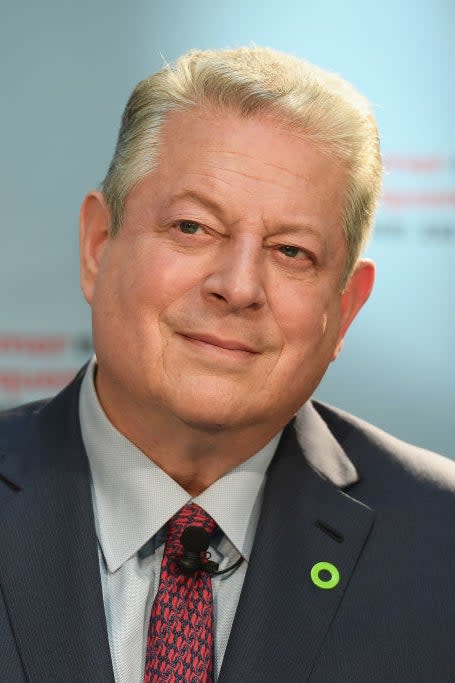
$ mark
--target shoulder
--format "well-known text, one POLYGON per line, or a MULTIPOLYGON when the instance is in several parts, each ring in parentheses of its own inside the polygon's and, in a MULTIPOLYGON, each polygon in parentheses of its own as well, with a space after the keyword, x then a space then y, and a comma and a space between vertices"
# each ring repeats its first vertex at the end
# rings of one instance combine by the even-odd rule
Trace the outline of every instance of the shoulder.
POLYGON ((63 448, 68 455, 70 445, 80 447, 81 438, 80 434, 78 404, 80 383, 85 366, 71 383, 56 396, 16 407, 0 413, 0 478, 15 483, 24 481, 47 470, 60 460, 63 448))
POLYGON ((378 490, 393 492, 395 486, 400 492, 403 488, 414 489, 421 495, 423 491, 430 493, 445 493, 452 497, 455 492, 455 462, 449 458, 403 441, 375 426, 357 417, 337 408, 313 400, 313 405, 358 471, 361 479, 368 476, 369 481, 373 481, 378 490))
POLYGON ((30 431, 34 429, 36 417, 45 406, 49 403, 49 399, 24 404, 4 411, 0 411, 0 451, 9 450, 24 443, 30 436, 30 431))
POLYGON ((38 401, 0 412, 0 501, 3 501, 3 493, 9 494, 11 490, 19 490, 28 472, 39 469, 39 450, 33 446, 39 442, 36 417, 48 401, 38 401))
POLYGON ((68 385, 64 387, 60 393, 55 396, 28 403, 0 412, 0 450, 22 444, 27 443, 36 429, 39 428, 41 435, 45 434, 49 435, 53 425, 64 425, 69 414, 78 413, 78 403, 80 386, 88 365, 86 363, 68 385))

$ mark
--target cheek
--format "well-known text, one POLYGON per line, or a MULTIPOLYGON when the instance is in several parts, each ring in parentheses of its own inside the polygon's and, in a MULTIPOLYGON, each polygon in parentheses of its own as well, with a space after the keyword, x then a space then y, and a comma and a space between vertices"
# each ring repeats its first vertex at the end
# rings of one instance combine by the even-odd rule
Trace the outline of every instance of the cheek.
POLYGON ((300 283, 289 291, 279 294, 277 289, 274 290, 274 300, 271 307, 276 321, 281 330, 285 345, 297 352, 307 348, 322 344, 333 336, 334 330, 339 324, 339 313, 335 298, 326 288, 300 283))
POLYGON ((153 240, 140 239, 125 245, 125 249, 111 269, 110 279, 112 283, 112 308, 121 312, 124 317, 145 323, 170 305, 192 286, 192 281, 196 278, 197 269, 189 269, 180 263, 179 257, 160 247, 160 244, 153 240))
POLYGON ((329 288, 306 286, 295 288, 291 295, 282 296, 277 309, 276 319, 280 328, 284 343, 273 375, 277 378, 279 387, 293 387, 297 403, 307 399, 319 383, 332 359, 337 342, 340 324, 339 307, 339 298, 329 288))

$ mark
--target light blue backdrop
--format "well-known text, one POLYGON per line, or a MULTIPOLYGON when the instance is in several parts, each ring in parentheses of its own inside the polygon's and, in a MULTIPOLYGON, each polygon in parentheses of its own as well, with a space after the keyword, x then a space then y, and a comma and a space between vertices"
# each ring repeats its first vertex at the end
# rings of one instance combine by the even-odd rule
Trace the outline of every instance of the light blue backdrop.
POLYGON ((39 4, 18 0, 1 9, 0 52, 2 67, 1 147, 0 356, 0 405, 8 405, 54 391, 88 355, 89 311, 78 289, 77 213, 84 192, 101 181, 113 150, 121 112, 132 87, 140 79, 189 48, 226 47, 254 42, 288 51, 342 74, 373 101, 382 134, 382 146, 388 169, 376 233, 367 253, 378 262, 376 291, 349 333, 342 356, 330 369, 317 395, 373 422, 403 438, 455 457, 455 434, 453 426, 455 325, 454 321, 455 199, 454 97, 453 90, 455 5, 452 0, 384 2, 320 2, 312 6, 287 0, 274 4, 236 0, 220 3, 197 0, 173 0, 169 2, 102 0, 42 0, 39 4))

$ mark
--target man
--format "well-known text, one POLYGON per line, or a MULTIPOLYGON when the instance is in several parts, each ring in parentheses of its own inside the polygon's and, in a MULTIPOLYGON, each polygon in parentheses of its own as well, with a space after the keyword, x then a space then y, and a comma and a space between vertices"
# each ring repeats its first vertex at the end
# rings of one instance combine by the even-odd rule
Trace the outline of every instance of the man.
POLYGON ((268 49, 244 48, 225 51, 192 52, 138 85, 125 110, 117 148, 102 189, 88 194, 81 208, 81 284, 92 311, 96 359, 54 400, 19 408, 1 417, 1 545, 0 680, 7 682, 208 681, 237 682, 454 681, 455 556, 449 525, 455 511, 455 464, 412 447, 345 413, 310 400, 330 362, 338 356, 348 327, 372 291, 375 266, 359 257, 370 230, 380 185, 381 168, 376 127, 368 103, 340 78, 268 49))

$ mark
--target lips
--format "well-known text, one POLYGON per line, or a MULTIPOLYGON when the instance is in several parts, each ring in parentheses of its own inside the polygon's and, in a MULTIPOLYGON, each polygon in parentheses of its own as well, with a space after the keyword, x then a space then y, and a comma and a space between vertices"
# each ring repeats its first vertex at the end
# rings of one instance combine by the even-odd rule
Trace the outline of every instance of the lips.
POLYGON ((219 338, 213 335, 208 334, 190 333, 186 333, 181 335, 193 341, 202 342, 217 347, 234 351, 241 351, 251 353, 253 354, 258 353, 255 349, 241 341, 231 339, 219 338))

